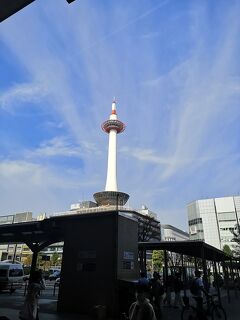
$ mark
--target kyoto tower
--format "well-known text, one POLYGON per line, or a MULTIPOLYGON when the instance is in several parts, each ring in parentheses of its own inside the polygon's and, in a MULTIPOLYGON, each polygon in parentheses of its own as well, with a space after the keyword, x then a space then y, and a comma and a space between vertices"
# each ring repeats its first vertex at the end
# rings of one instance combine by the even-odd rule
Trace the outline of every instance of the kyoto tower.
POLYGON ((96 201, 99 206, 114 205, 125 205, 129 198, 129 195, 123 192, 118 192, 117 179, 117 135, 125 130, 125 126, 123 122, 119 121, 117 117, 116 107, 116 103, 114 100, 112 103, 112 110, 108 121, 107 119, 102 125, 102 130, 109 134, 108 160, 107 175, 105 191, 95 193, 94 197, 96 201))

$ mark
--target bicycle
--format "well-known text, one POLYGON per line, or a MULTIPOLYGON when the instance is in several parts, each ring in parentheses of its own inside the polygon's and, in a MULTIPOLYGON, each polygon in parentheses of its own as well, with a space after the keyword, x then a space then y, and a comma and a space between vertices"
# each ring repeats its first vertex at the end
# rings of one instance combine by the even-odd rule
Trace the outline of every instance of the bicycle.
POLYGON ((121 319, 124 320, 129 320, 129 318, 126 313, 122 313, 121 315, 121 319))
POLYGON ((206 302, 203 303, 206 304, 207 302, 207 310, 203 309, 203 314, 199 314, 199 309, 198 311, 196 307, 189 304, 189 299, 185 299, 184 304, 184 306, 181 313, 181 320, 203 320, 203 315, 206 320, 209 316, 211 320, 227 320, 227 318, 226 313, 224 309, 219 303, 219 302, 214 299, 217 295, 209 295, 206 302))

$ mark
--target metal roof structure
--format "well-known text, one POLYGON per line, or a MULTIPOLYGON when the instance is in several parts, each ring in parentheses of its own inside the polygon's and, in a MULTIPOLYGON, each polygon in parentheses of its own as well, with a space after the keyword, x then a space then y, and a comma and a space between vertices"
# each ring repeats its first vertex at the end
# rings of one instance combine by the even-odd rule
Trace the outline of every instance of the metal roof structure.
MULTIPOLYGON (((29 222, 0 225, 0 244, 9 243, 21 243, 32 244, 36 243, 44 245, 49 245, 60 241, 64 241, 65 230, 66 222, 70 220, 75 220, 90 219, 97 216, 111 215, 114 211, 107 212, 104 212, 84 214, 71 214, 63 216, 53 217, 40 221, 35 221, 29 222)), ((229 257, 222 251, 201 241, 163 241, 159 242, 139 242, 139 250, 164 250, 174 252, 181 254, 213 261, 222 261, 229 260, 229 257)), ((129 211, 128 213, 137 213, 129 211)))
POLYGON ((36 243, 44 243, 42 242, 54 243, 65 240, 64 238, 66 222, 70 220, 80 220, 93 217, 107 215, 113 212, 100 212, 102 213, 88 214, 82 214, 84 215, 76 214, 69 214, 64 216, 52 217, 41 221, 37 221, 18 223, 0 225, 0 244, 9 243, 24 243, 28 244, 29 242, 36 243))
POLYGON ((199 258, 203 258, 210 261, 225 261, 231 259, 224 252, 202 241, 163 241, 159 242, 139 242, 139 249, 146 250, 164 250, 173 252, 194 257, 199 258))
MULTIPOLYGON (((35 1, 36 0, 1 0, 0 3, 0 22, 1 22, 25 7, 35 1)), ((69 3, 70 3, 76 0, 65 0, 69 3)))

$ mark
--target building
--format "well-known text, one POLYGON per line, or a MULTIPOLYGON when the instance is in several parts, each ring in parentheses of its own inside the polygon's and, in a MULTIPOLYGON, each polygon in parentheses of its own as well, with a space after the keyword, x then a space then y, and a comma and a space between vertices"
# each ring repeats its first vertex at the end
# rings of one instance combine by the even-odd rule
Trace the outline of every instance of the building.
MULTIPOLYGON (((17 261, 21 261, 22 253, 24 245, 22 244, 6 244, 4 245, 0 245, 0 261, 16 259, 17 261)), ((0 224, 9 224, 25 222, 31 221, 33 220, 32 216, 32 212, 21 212, 23 213, 18 213, 11 215, 1 216, 0 219, 0 224)))
MULTIPOLYGON (((31 251, 26 244, 22 244, 18 243, 19 244, 7 244, 1 245, 0 243, 0 261, 7 260, 14 260, 25 263, 24 262, 25 258, 30 255, 32 255, 31 251)), ((16 213, 11 215, 1 216, 0 219, 0 224, 10 224, 26 222, 35 221, 40 221, 45 219, 47 214, 43 213, 39 214, 36 218, 33 218, 32 213, 33 212, 23 212, 21 213, 16 213)))
POLYGON ((157 214, 150 210, 149 209, 146 205, 142 205, 141 209, 137 210, 140 214, 151 217, 157 219, 157 214))
POLYGON ((239 223, 240 217, 240 196, 230 196, 226 197, 198 200, 194 201, 187 205, 190 240, 202 240, 211 245, 219 249, 223 249, 224 245, 228 245, 230 249, 234 249, 236 245, 232 240, 233 238, 233 231, 239 223))
POLYGON ((161 224, 161 240, 164 241, 180 241, 189 240, 189 234, 186 232, 171 225, 167 224, 161 224))

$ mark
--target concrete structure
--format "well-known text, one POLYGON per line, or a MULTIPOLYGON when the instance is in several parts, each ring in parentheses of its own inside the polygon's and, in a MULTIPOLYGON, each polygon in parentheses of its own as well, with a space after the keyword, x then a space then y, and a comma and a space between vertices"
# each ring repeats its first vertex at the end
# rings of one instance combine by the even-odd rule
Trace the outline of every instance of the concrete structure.
MULTIPOLYGON (((26 244, 21 244, 17 243, 19 244, 8 244, 0 245, 0 261, 7 260, 11 260, 13 259, 20 262, 24 263, 25 258, 33 253, 31 251, 26 244)), ((1 216, 0 219, 0 225, 10 224, 23 223, 21 222, 39 221, 43 220, 46 218, 46 214, 44 213, 39 214, 36 218, 33 218, 32 213, 33 212, 23 212, 21 213, 16 213, 11 215, 1 216)), ((58 247, 55 252, 61 252, 58 247)), ((53 254, 53 251, 51 247, 51 251, 53 254)))
MULTIPOLYGON (((13 260, 21 261, 22 255, 22 253, 24 246, 23 244, 3 244, 5 245, 0 245, 0 261, 6 260, 10 260, 15 259, 13 260)), ((9 224, 25 222, 32 221, 32 212, 21 212, 23 213, 18 213, 11 215, 1 216, 0 219, 0 224, 9 224)))
POLYGON ((112 106, 112 110, 109 119, 102 124, 102 130, 109 134, 108 160, 107 173, 107 177, 106 182, 105 191, 95 193, 94 197, 96 201, 99 206, 118 205, 125 205, 129 198, 129 195, 123 192, 118 192, 117 179, 117 135, 125 130, 125 125, 117 119, 116 103, 117 102, 113 101, 112 106))
POLYGON ((161 240, 164 241, 180 241, 189 240, 189 234, 186 232, 171 225, 167 224, 161 224, 161 240))
POLYGON ((157 214, 150 210, 146 205, 142 205, 141 209, 140 209, 136 211, 143 215, 151 217, 155 219, 157 219, 157 214))
POLYGON ((231 196, 227 197, 197 200, 187 205, 190 240, 202 240, 211 245, 219 249, 223 249, 224 245, 228 245, 232 250, 237 245, 232 242, 233 236, 232 231, 236 226, 239 222, 240 218, 240 196, 231 196))
POLYGON ((73 211, 80 209, 80 210, 83 209, 96 208, 97 206, 97 204, 95 202, 91 201, 80 201, 80 202, 73 204, 71 204, 70 210, 73 211))
POLYGON ((90 314, 93 310, 94 306, 100 305, 106 307, 108 316, 116 316, 120 313, 122 287, 126 280, 135 280, 139 277, 138 258, 138 222, 133 218, 118 211, 104 212, 92 214, 75 214, 49 218, 42 221, 34 221, 27 223, 9 224, 0 226, 0 243, 25 243, 30 247, 33 252, 31 275, 35 269, 38 255, 43 249, 51 244, 64 241, 63 256, 63 260, 61 272, 61 281, 59 289, 58 311, 78 312, 82 314, 90 314))

